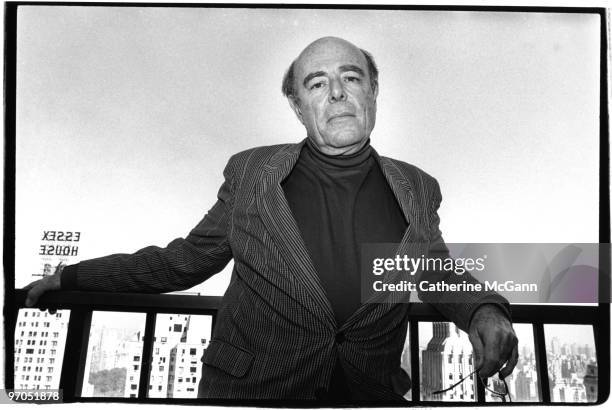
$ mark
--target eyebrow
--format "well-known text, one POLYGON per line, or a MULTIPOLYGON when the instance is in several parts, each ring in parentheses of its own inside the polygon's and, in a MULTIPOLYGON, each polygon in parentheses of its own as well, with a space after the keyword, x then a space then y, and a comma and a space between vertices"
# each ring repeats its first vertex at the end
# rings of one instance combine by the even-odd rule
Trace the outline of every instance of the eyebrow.
MULTIPOLYGON (((348 65, 343 65, 338 68, 342 72, 353 71, 363 76, 365 75, 363 70, 358 66, 350 64, 348 65)), ((323 71, 316 71, 318 72, 309 73, 304 79, 303 83, 304 87, 307 87, 308 82, 317 77, 324 76, 327 74, 323 71)))
POLYGON ((325 76, 326 73, 322 71, 316 71, 318 72, 309 73, 304 79, 303 83, 304 87, 307 87, 308 82, 312 80, 314 78, 321 76, 325 76))
POLYGON ((341 72, 352 71, 356 72, 362 76, 364 76, 365 75, 363 70, 358 66, 354 65, 343 65, 339 68, 341 72))

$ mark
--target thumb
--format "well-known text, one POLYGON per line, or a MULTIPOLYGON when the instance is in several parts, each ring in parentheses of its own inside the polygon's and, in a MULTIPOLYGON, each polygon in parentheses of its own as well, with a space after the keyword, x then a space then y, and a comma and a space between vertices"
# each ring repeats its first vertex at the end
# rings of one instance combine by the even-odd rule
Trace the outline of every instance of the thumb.
POLYGON ((42 280, 28 290, 25 303, 26 307, 30 307, 34 306, 37 302, 40 296, 46 292, 49 288, 47 281, 42 280))

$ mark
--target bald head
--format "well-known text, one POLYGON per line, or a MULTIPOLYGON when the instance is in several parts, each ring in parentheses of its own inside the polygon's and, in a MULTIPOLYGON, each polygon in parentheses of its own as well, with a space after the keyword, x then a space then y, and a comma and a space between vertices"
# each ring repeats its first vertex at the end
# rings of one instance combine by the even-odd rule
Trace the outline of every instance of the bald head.
POLYGON ((306 47, 291 65, 287 72, 283 81, 283 92, 288 98, 290 105, 306 129, 307 135, 322 152, 332 155, 348 155, 359 150, 367 141, 374 126, 376 113, 376 100, 378 89, 377 77, 378 73, 372 57, 366 52, 347 41, 336 37, 325 37, 315 41, 306 47))
POLYGON ((310 55, 318 49, 322 47, 329 47, 333 48, 342 45, 359 51, 364 57, 368 71, 370 82, 370 86, 373 90, 378 88, 378 69, 373 57, 370 53, 341 38, 328 36, 316 40, 307 46, 300 54, 290 65, 284 75, 281 90, 284 96, 290 99, 294 99, 298 96, 296 94, 295 73, 295 69, 301 58, 310 55))

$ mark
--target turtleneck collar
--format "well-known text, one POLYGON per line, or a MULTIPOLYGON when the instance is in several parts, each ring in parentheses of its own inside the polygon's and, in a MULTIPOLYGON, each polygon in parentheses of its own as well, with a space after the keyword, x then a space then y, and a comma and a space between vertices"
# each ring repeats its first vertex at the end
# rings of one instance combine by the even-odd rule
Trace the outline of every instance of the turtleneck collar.
POLYGON ((304 148, 309 153, 315 161, 328 166, 343 168, 349 168, 357 166, 363 163, 369 159, 372 153, 372 149, 370 145, 370 140, 369 138, 360 150, 350 155, 330 155, 322 153, 311 140, 310 138, 307 138, 304 148))

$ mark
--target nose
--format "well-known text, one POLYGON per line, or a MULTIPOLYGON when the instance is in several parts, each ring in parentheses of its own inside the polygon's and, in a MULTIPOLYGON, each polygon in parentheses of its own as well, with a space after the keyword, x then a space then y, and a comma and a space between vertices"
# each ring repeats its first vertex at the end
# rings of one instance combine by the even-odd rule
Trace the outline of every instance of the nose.
POLYGON ((346 94, 343 85, 342 81, 339 79, 332 79, 330 83, 329 103, 330 102, 346 101, 346 94))

